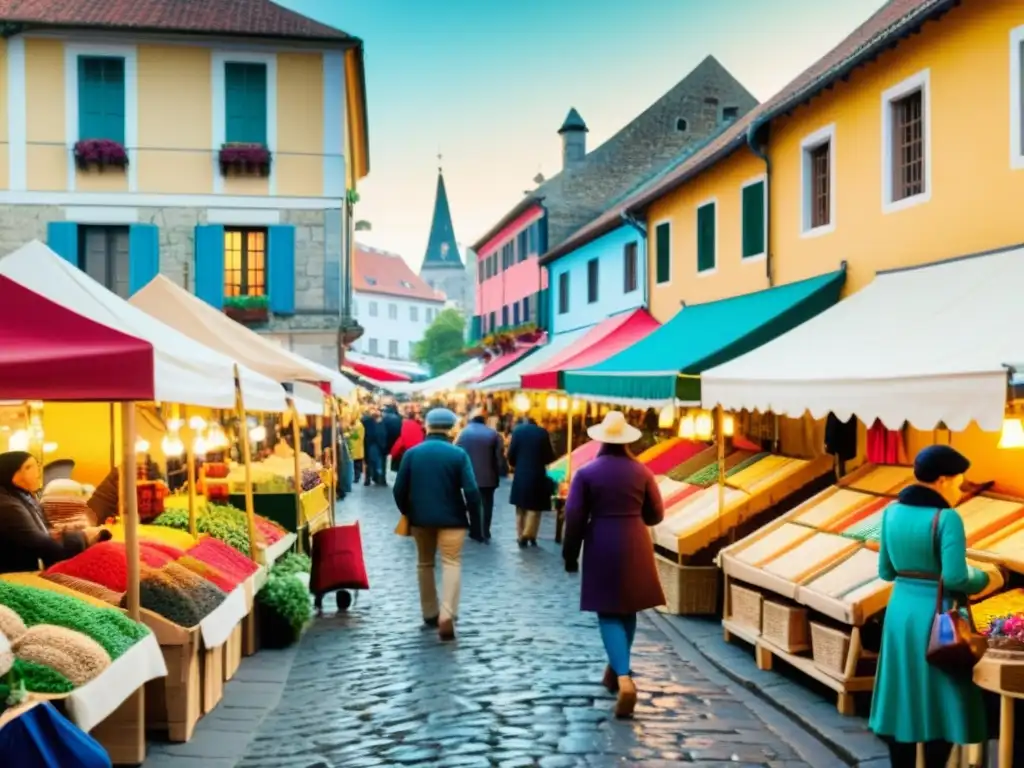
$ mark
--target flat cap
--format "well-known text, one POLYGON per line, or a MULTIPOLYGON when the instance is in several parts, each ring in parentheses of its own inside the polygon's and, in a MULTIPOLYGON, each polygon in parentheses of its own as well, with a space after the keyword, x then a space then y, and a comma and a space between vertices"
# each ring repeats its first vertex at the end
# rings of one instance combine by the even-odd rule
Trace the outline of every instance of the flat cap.
POLYGON ((429 430, 450 430, 454 428, 457 422, 457 417, 455 413, 449 409, 445 408, 434 408, 429 411, 426 416, 426 428, 429 430))
POLYGON ((918 453, 914 463, 914 474, 916 479, 922 482, 933 483, 942 477, 953 477, 965 473, 970 468, 970 461, 960 452, 948 445, 941 444, 926 447, 918 453))

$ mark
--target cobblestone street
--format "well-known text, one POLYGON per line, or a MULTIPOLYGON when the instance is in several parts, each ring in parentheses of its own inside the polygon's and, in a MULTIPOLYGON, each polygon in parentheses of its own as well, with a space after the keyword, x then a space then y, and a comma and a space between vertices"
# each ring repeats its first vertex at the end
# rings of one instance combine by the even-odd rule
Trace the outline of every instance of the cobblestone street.
POLYGON ((241 764, 247 768, 360 768, 413 765, 471 768, 477 766, 568 768, 575 766, 694 765, 806 766, 789 746, 729 690, 713 683, 680 655, 649 617, 642 617, 636 644, 634 666, 642 696, 634 722, 618 722, 611 718, 612 697, 598 684, 605 664, 594 616, 578 612, 578 577, 565 574, 546 519, 540 548, 520 551, 512 539, 513 515, 500 491, 494 540, 489 547, 466 541, 458 642, 443 645, 433 632, 420 630, 412 542, 392 535, 397 516, 388 489, 359 488, 342 504, 345 519, 360 519, 372 587, 345 616, 326 615, 311 627, 300 645, 279 705, 260 725, 241 764))

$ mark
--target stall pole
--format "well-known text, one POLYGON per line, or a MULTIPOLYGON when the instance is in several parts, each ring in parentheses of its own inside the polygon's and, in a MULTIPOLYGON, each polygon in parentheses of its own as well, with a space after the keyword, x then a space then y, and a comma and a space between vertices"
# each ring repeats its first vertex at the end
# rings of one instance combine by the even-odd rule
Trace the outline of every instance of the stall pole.
POLYGON ((329 406, 332 439, 331 452, 332 461, 331 482, 328 489, 329 501, 329 518, 331 526, 334 526, 337 485, 340 477, 341 469, 340 441, 338 431, 339 423, 337 405, 332 395, 327 394, 324 402, 329 406))
POLYGON ((566 474, 566 483, 571 482, 572 470, 572 462, 571 458, 573 450, 573 416, 575 404, 575 399, 570 397, 567 418, 567 451, 566 474))
POLYGON ((193 537, 197 536, 196 481, 194 443, 194 433, 190 425, 187 405, 182 407, 182 417, 184 424, 187 475, 188 509, 189 532, 193 537))
POLYGON ((721 522, 725 511, 726 471, 725 467, 726 441, 724 426, 725 417, 723 408, 719 405, 715 410, 716 439, 717 447, 717 460, 718 520, 717 524, 719 534, 721 534, 721 522))
POLYGON ((300 460, 300 443, 299 414, 293 398, 288 398, 288 404, 291 411, 293 446, 294 444, 293 457, 294 485, 296 509, 297 550, 299 554, 303 554, 303 542, 302 538, 303 514, 301 494, 302 490, 300 460))
POLYGON ((250 544, 250 557, 254 562, 258 562, 258 551, 256 530, 252 481, 251 448, 238 367, 237 363, 234 367, 236 410, 236 414, 239 424, 239 437, 244 467, 245 508, 250 544))
POLYGON ((120 492, 122 516, 122 522, 124 529, 127 566, 127 605, 129 617, 134 621, 140 621, 140 576, 137 487, 136 477, 137 465, 135 449, 136 435, 134 402, 124 402, 121 407, 122 446, 123 464, 120 472, 121 486, 120 492))

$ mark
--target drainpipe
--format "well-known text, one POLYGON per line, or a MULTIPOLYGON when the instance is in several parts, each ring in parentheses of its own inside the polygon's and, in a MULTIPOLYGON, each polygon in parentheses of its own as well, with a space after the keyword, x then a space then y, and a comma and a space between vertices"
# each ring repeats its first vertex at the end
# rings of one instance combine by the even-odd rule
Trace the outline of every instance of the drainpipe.
POLYGON ((645 273, 645 279, 643 282, 643 292, 642 297, 644 309, 649 308, 649 267, 647 233, 647 227, 627 211, 623 210, 620 214, 622 221, 636 230, 642 236, 645 249, 644 253, 645 273))
POLYGON ((757 142, 757 135, 763 127, 770 125, 766 122, 754 121, 748 129, 746 138, 748 146, 753 153, 765 163, 766 188, 765 199, 765 263, 767 286, 773 288, 774 282, 771 246, 771 222, 770 207, 772 194, 771 177, 771 162, 767 150, 767 136, 764 144, 757 142))

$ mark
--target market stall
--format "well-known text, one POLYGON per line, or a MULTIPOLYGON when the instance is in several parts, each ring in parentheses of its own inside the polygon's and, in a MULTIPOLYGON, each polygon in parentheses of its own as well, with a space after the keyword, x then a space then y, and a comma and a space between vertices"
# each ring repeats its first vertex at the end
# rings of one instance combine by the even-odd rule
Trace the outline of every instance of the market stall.
POLYGON ((452 370, 428 380, 419 382, 397 382, 389 386, 390 391, 396 394, 425 397, 459 388, 463 385, 480 377, 484 369, 484 364, 479 359, 473 358, 461 364, 452 370))
POLYGON ((485 392, 516 392, 522 388, 521 377, 577 346, 587 334, 588 329, 581 329, 548 337, 546 343, 539 345, 529 354, 524 356, 486 378, 482 377, 477 381, 469 385, 470 389, 485 392))

